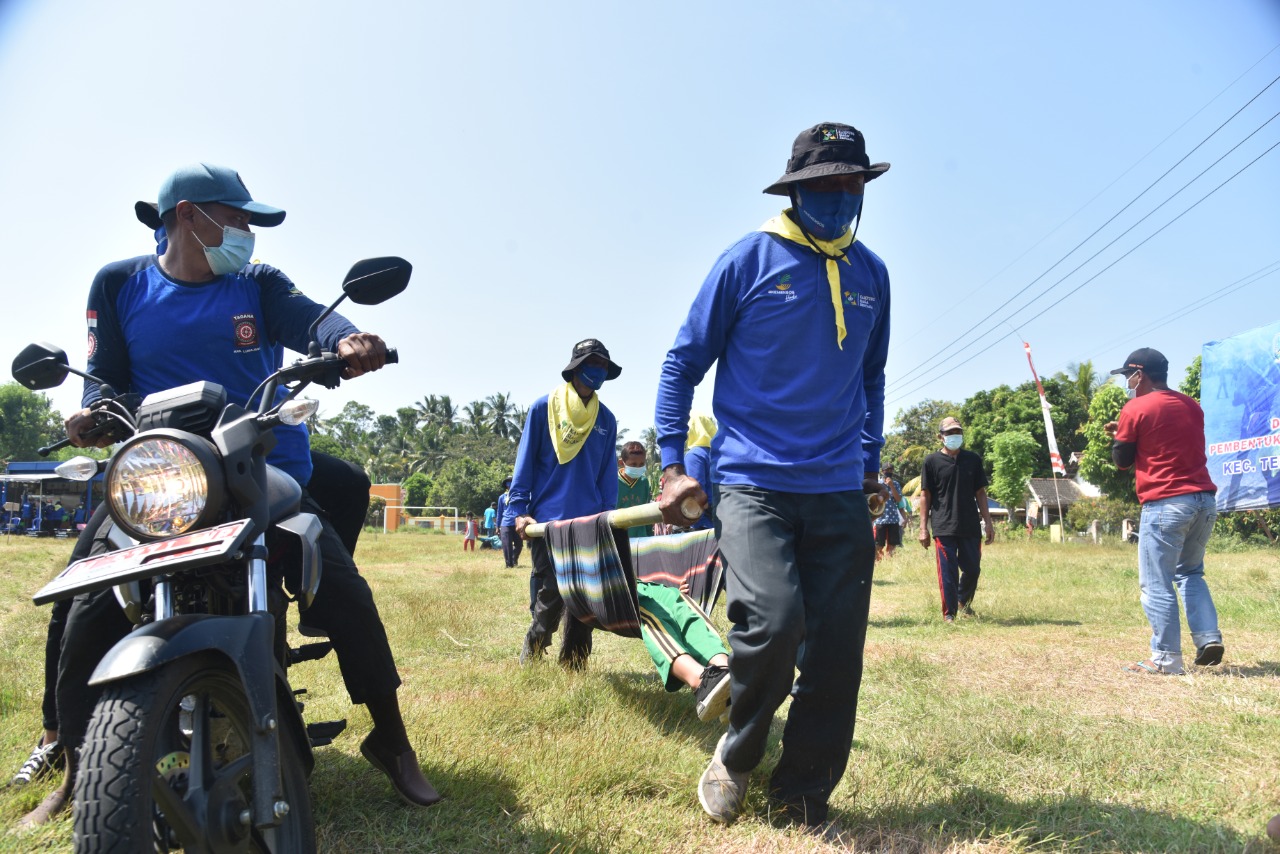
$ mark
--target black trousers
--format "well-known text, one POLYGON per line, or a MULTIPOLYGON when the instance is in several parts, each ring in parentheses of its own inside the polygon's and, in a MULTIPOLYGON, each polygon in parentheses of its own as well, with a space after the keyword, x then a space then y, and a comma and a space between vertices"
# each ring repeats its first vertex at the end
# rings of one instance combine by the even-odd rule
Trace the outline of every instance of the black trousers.
POLYGON ((743 486, 720 486, 716 525, 720 549, 727 563, 727 616, 733 625, 728 634, 732 691, 729 726, 721 756, 726 767, 737 772, 751 771, 763 758, 775 712, 790 694, 792 699, 782 737, 782 753, 769 781, 769 799, 792 818, 811 825, 826 821, 829 797, 845 771, 851 750, 875 561, 869 513, 862 491, 816 494, 783 493, 743 486))
POLYGON ((558 624, 562 624, 562 640, 558 658, 561 663, 576 667, 584 665, 592 649, 593 629, 574 618, 568 616, 556 582, 554 567, 547 544, 544 539, 533 539, 529 543, 535 581, 538 585, 532 608, 532 621, 526 636, 526 647, 535 652, 541 652, 549 645, 558 624))
MULTIPOLYGON (((356 704, 394 692, 401 684, 389 643, 370 590, 331 522, 311 494, 305 490, 301 510, 317 514, 321 520, 322 583, 312 606, 306 611, 307 623, 327 630, 351 701, 356 704)), ((110 589, 75 597, 70 607, 60 649, 56 695, 60 739, 65 746, 75 749, 82 745, 89 719, 102 691, 87 684, 100 659, 132 629, 110 589)), ((296 590, 298 569, 296 561, 286 561, 285 584, 296 590)))
POLYGON ((943 616, 955 617, 959 606, 968 605, 975 596, 981 569, 981 537, 935 536, 935 552, 943 616))
POLYGON ((370 501, 371 480, 362 468, 345 460, 312 450, 311 455, 313 470, 307 489, 323 509, 349 554, 354 556, 359 536, 364 526, 370 501))
POLYGON ((514 568, 517 564, 523 548, 523 540, 516 533, 515 526, 503 526, 498 529, 502 544, 506 568, 514 568))
MULTIPOLYGON (((45 730, 58 730, 56 691, 61 645, 67 619, 71 609, 72 599, 56 601, 52 606, 46 637, 45 654, 44 685, 42 700, 42 725, 45 730)), ((68 565, 89 556, 93 541, 92 532, 97 530, 107 514, 105 501, 96 508, 84 530, 77 540, 68 561, 68 565)))

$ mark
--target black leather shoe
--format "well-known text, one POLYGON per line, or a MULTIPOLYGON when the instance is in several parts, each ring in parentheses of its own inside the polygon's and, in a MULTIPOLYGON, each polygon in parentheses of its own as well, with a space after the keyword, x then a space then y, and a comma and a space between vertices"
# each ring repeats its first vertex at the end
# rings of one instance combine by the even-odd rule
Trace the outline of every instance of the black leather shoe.
POLYGON ((395 755, 389 754, 377 738, 377 730, 373 730, 361 744, 361 753, 372 765, 387 776, 396 792, 406 803, 416 806, 430 806, 440 801, 442 797, 422 773, 413 750, 409 749, 395 755))

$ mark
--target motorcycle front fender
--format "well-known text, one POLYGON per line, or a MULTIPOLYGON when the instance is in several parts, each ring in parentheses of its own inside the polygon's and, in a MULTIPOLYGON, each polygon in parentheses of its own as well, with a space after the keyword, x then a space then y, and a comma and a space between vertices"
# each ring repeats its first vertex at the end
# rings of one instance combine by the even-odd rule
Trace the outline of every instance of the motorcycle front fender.
POLYGON ((275 618, 267 612, 233 616, 220 616, 193 614, 179 615, 141 627, 120 640, 101 660, 88 684, 100 686, 154 670, 183 657, 208 652, 223 655, 238 671, 255 724, 254 743, 256 765, 259 758, 270 763, 276 772, 266 779, 279 780, 279 747, 274 735, 282 728, 297 741, 308 776, 315 765, 305 727, 283 669, 273 655, 275 618))
POLYGON ((322 525, 316 514, 300 512, 275 523, 278 528, 297 537, 301 548, 301 564, 300 581, 297 598, 300 609, 304 610, 310 606, 318 590, 321 579, 321 554, 318 542, 322 529, 322 525))

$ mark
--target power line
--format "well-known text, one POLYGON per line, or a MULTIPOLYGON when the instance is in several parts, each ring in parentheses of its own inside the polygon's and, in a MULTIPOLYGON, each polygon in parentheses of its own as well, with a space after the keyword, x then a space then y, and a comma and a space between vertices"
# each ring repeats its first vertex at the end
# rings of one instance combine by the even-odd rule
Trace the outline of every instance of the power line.
MULTIPOLYGON (((1232 175, 1211 190, 1203 196, 1152 233, 1104 267, 1096 273, 1069 291, 1057 300, 1023 322, 1028 322, 1038 318, 1087 285, 1096 279, 1139 248, 1144 245, 1167 228, 1179 220, 1185 215, 1211 196, 1228 183, 1233 180, 1267 154, 1280 146, 1279 140, 1264 151, 1232 175)), ((963 366, 958 364, 940 374, 927 378, 923 384, 913 386, 912 388, 900 393, 891 399, 887 400, 885 404, 899 400, 908 395, 914 393, 926 385, 931 382, 946 376, 963 366)), ((990 335, 994 328, 964 347, 961 352, 966 349, 979 343, 990 335)), ((1035 298, 1038 299, 1048 293, 1047 290, 1035 298)), ((1178 192, 1185 188, 1188 185, 1184 185, 1178 192)), ((1199 175, 1191 181, 1199 179, 1199 175)), ((1173 198, 1172 195, 1166 202, 1173 198)))
MULTIPOLYGON (((1247 75, 1280 48, 1278 43, 1228 84, 1182 123, 1115 178, 1031 246, 967 294, 962 300, 967 300, 975 296, 988 285, 1037 248, 1143 162, 1247 75)), ((942 318, 936 317, 901 340, 903 343, 910 342, 938 323, 942 318)))
MULTIPOLYGON (((1081 269, 1088 263, 1096 258, 1132 231, 1139 225, 1159 210, 1170 201, 1175 198, 1192 184, 1245 143, 1255 135, 1268 124, 1280 116, 1280 111, 1271 117, 1234 146, 1211 163, 1200 172, 1172 194, 1150 211, 1131 225, 1124 231, 1101 248, 1095 252, 1070 271, 1053 283, 1045 288, 1038 294, 1033 297, 1022 305, 1015 309, 1000 322, 1007 322, 1021 312, 1025 310, 1044 297, 1081 269)), ((1091 281, 1103 272, 1104 272, 1120 260, 1132 253, 1137 247, 1142 245, 1184 214, 1192 208, 1189 208, 1173 220, 1167 223, 1154 233, 1114 261, 1097 274, 1087 280, 1080 286, 1078 286, 1070 291, 1061 299, 1060 299, 1048 307, 1051 308, 1059 303, 1064 299, 1079 290, 1083 285, 1091 281)), ((988 338, 998 329, 999 321, 997 324, 993 325, 975 338, 969 341, 950 355, 954 357, 962 354, 988 338)), ((918 384, 905 393, 911 393, 929 382, 931 379, 919 374, 913 379, 902 381, 916 383, 918 384)), ((1025 288, 1017 294, 1016 294, 995 310, 997 311, 1005 306, 1027 289, 1025 288)), ((977 329, 978 326, 988 318, 971 327, 962 335, 967 335, 977 329)), ((1201 202, 1219 188, 1216 188, 1200 200, 1201 202)), ((1032 320, 1041 315, 1043 311, 1026 320, 1032 320)), ((961 339, 957 338, 949 347, 953 345, 961 339)), ((1190 207, 1198 206, 1198 201, 1190 207)), ((1244 167, 1248 169, 1248 165, 1252 165, 1252 162, 1244 167)), ((1280 76, 1275 79, 1280 80, 1280 76)), ((1061 263, 1061 259, 1056 263, 1061 263)), ((1076 251, 1073 248, 1072 252, 1076 251)), ((992 314, 996 313, 993 310, 992 314)))
MULTIPOLYGON (((1226 285, 1219 289, 1180 307, 1142 327, 1126 333, 1124 337, 1115 339, 1099 347, 1099 351, 1109 351, 1164 327, 1219 300, 1236 293, 1273 275, 1280 272, 1280 258, 1226 285)), ((1091 357, 1089 361, 1097 362, 1104 354, 1100 353, 1091 357)), ((1066 366, 1058 366, 1061 371, 1066 366)))
MULTIPOLYGON (((938 360, 947 355, 949 350, 956 344, 975 331, 983 324, 1046 276, 1099 233, 1144 196, 1161 181, 1212 138, 1229 123, 1280 80, 1280 75, 1278 75, 1210 133, 1156 179, 1090 234, 1029 283, 1012 295, 983 318, 972 325, 958 336, 922 362, 906 372, 902 381, 914 381, 915 375, 934 365, 938 360)), ((1254 130, 1245 140, 1261 129, 1266 123, 1254 130)), ((1244 140, 1243 140, 1227 152, 1228 154, 1235 150, 1244 140)), ((1115 242, 1114 240, 1098 252, 1103 251, 1115 242)), ((1096 257, 1097 253, 1082 263, 1086 263, 1096 257)), ((1051 289, 1061 283, 1061 279, 1048 289, 1051 289)), ((1159 209, 1157 205, 1147 216, 1159 209)), ((1195 177, 1198 178, 1205 173, 1203 171, 1195 177)), ((1192 179, 1183 189, 1197 179, 1192 179)), ((1132 225, 1121 237, 1134 227, 1132 225)), ((1210 168, 1222 159, 1221 156, 1210 168)), ((1170 196, 1162 205, 1174 197, 1170 196)), ((1274 115, 1268 122, 1275 119, 1274 115)), ((972 343, 961 350, 967 349, 972 343)), ((958 355, 957 352, 949 355, 958 355)), ((1072 273, 1079 269, 1078 266, 1072 273)))

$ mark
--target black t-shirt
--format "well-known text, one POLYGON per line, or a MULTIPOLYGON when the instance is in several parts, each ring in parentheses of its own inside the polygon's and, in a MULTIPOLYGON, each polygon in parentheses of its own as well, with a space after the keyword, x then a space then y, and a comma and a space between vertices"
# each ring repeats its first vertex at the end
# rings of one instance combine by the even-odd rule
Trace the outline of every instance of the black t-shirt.
POLYGON ((925 458, 921 479, 921 488, 929 493, 930 522, 935 536, 981 537, 980 517, 975 497, 977 492, 988 485, 980 455, 962 448, 955 458, 939 450, 925 458))

